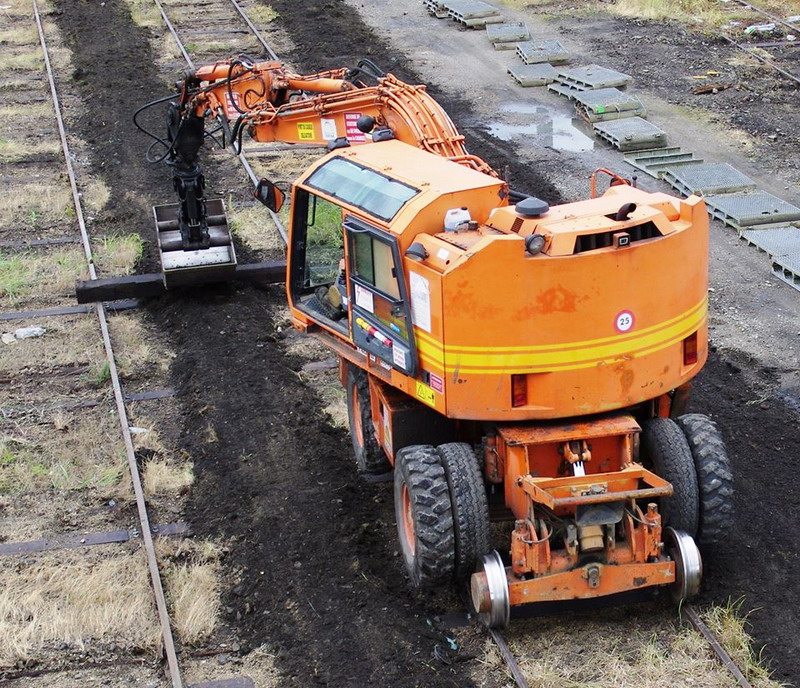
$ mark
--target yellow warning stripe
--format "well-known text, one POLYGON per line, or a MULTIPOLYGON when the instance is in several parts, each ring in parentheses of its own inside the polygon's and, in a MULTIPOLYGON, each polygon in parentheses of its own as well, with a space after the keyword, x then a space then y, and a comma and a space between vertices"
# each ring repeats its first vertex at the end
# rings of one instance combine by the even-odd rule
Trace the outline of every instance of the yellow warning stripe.
POLYGON ((554 370, 572 370, 593 367, 599 364, 644 356, 677 343, 696 330, 705 322, 707 314, 705 298, 699 304, 681 315, 657 326, 646 328, 632 335, 628 334, 596 340, 567 343, 561 346, 550 345, 487 350, 479 347, 444 347, 448 358, 446 367, 441 344, 432 345, 433 340, 426 335, 417 336, 417 346, 423 361, 438 368, 444 368, 447 372, 460 371, 474 373, 548 372, 554 370))

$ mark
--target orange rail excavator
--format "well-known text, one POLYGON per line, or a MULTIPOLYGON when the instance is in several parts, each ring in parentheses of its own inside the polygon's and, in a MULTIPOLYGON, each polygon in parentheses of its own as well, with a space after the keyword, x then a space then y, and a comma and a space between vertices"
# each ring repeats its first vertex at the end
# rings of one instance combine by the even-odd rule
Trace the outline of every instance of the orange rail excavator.
MULTIPOLYGON (((173 234, 163 240, 164 271, 219 267, 234 256, 221 207, 209 211, 197 158, 205 120, 218 119, 227 141, 237 148, 245 131, 255 140, 325 144, 329 150, 291 185, 286 291, 294 326, 322 341, 339 357, 357 466, 366 477, 393 478, 398 537, 411 583, 417 588, 470 579, 473 605, 489 625, 504 626, 516 605, 589 598, 664 585, 680 603, 697 593, 703 571, 698 546, 724 539, 732 519, 732 479, 724 446, 714 423, 701 414, 684 414, 691 381, 707 359, 708 220, 703 200, 641 191, 614 174, 610 188, 597 198, 555 206, 514 191, 482 160, 467 153, 461 134, 423 86, 408 85, 363 60, 357 68, 300 76, 273 62, 258 63, 243 57, 203 67, 182 79, 170 116, 168 157, 181 201, 168 219, 155 218, 173 234), (495 551, 493 521, 509 523, 501 553, 495 551)), ((274 211, 280 210, 286 191, 263 179, 255 195, 274 211)))

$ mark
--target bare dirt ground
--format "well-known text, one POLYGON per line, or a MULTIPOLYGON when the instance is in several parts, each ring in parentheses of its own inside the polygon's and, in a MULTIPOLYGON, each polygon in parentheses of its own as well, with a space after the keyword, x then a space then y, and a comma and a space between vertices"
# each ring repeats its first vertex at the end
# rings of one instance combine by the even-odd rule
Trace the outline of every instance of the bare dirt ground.
MULTIPOLYGON (((293 343, 283 323, 281 289, 223 286, 173 295, 147 307, 147 322, 177 354, 170 367, 170 383, 178 392, 163 432, 193 463, 198 476, 188 495, 187 515, 198 535, 223 540, 223 624, 199 651, 225 648, 234 668, 248 669, 257 656, 266 685, 504 685, 503 677, 477 675, 468 660, 481 651, 483 638, 463 635, 466 645, 450 666, 433 660, 431 651, 445 639, 427 620, 462 608, 455 591, 410 595, 396 548, 390 487, 356 483, 347 435, 329 421, 319 396, 301 380, 302 358, 286 353, 293 343)), ((800 438, 796 412, 786 402, 797 398, 798 294, 770 278, 765 260, 720 227, 713 228, 712 300, 715 354, 697 383, 694 408, 712 414, 727 435, 738 481, 737 526, 731 545, 707 557, 706 601, 745 597, 757 643, 766 645, 778 679, 800 679, 800 640, 787 630, 796 627, 800 588, 793 573, 798 551, 792 516, 800 489, 792 461, 800 438)), ((364 54, 406 80, 427 82, 467 136, 470 149, 510 175, 515 187, 555 202, 587 196, 586 173, 597 166, 622 166, 618 155, 599 145, 581 154, 557 149, 542 138, 500 140, 490 135, 492 121, 503 122, 502 103, 526 101, 569 113, 565 103, 550 95, 517 90, 503 73, 511 56, 494 54, 481 32, 468 32, 429 17, 419 1, 280 2, 271 3, 292 53, 282 55, 303 72, 353 63, 364 54)), ((167 169, 147 166, 142 156, 147 143, 129 124, 134 108, 169 91, 169 78, 159 69, 148 31, 133 23, 124 2, 62 2, 55 18, 73 54, 72 89, 88 107, 68 125, 89 144, 89 169, 106 183, 112 196, 99 219, 106 228, 137 232, 146 240, 142 271, 155 265, 149 205, 172 201, 167 169), (96 31, 99 12, 104 32, 96 31)), ((673 62, 692 48, 689 70, 710 69, 728 57, 721 45, 674 27, 663 41, 664 26, 598 17, 541 21, 535 15, 503 11, 530 22, 539 35, 558 36, 585 59, 632 72, 649 106, 694 143, 764 181, 764 186, 789 199, 797 190, 795 144, 782 136, 762 149, 759 132, 795 115, 788 105, 797 92, 778 90, 767 75, 749 96, 747 119, 737 107, 733 89, 721 93, 731 107, 686 111, 686 84, 673 62), (639 71, 657 68, 674 75, 671 85, 641 77, 639 71), (625 30, 648 49, 636 52, 632 40, 598 45, 625 30), (775 104, 781 112, 767 128, 775 104), (730 135, 732 126, 742 126, 743 134, 730 135)), ((205 166, 215 192, 243 203, 248 185, 231 164, 209 154, 205 166)), ((655 604, 611 615, 612 630, 623 635, 632 619, 670 613, 655 604)), ((191 670, 205 674, 196 655, 191 670)))

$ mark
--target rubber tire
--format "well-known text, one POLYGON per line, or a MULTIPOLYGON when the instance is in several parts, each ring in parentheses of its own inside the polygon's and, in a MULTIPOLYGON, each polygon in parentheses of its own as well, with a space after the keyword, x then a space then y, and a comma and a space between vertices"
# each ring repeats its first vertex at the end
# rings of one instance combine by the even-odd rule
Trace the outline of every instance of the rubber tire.
POLYGON ((413 587, 418 588, 429 588, 448 581, 452 578, 455 558, 455 535, 449 488, 446 475, 438 453, 434 447, 427 445, 411 445, 400 450, 396 458, 394 476, 394 502, 399 541, 406 568, 413 587), (414 551, 410 551, 404 523, 403 486, 407 488, 414 534, 414 551))
POLYGON ((662 517, 662 525, 681 530, 694 537, 697 533, 700 509, 698 479, 691 450, 683 432, 674 420, 667 418, 654 418, 644 423, 641 441, 641 451, 645 460, 649 460, 655 473, 671 483, 673 487, 673 496, 660 499, 660 510, 662 517))
POLYGON ((359 472, 371 475, 379 475, 388 473, 393 469, 386 454, 378 441, 372 419, 369 384, 367 373, 359 368, 349 365, 347 379, 347 405, 351 439, 359 472), (356 431, 356 420, 360 421, 362 441, 358 438, 356 431))
POLYGON ((729 460, 723 439, 715 424, 709 417, 702 414, 686 414, 677 418, 676 422, 683 431, 689 445, 693 458, 698 480, 700 508, 697 538, 698 544, 705 546, 726 541, 733 526, 734 514, 733 496, 734 492, 734 482, 729 460))
POLYGON ((468 444, 455 442, 437 446, 437 451, 446 474, 449 487, 454 526, 455 544, 454 578, 458 581, 463 581, 474 572, 482 556, 490 552, 490 523, 487 497, 483 477, 476 454, 468 444))

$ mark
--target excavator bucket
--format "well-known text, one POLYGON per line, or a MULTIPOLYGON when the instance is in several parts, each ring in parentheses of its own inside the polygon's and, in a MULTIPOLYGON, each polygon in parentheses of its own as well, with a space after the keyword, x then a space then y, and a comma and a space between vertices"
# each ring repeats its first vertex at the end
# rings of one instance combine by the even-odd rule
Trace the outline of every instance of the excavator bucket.
POLYGON ((231 280, 235 277, 237 261, 227 218, 224 201, 220 198, 206 201, 207 219, 210 241, 210 247, 193 250, 184 250, 178 220, 180 203, 153 206, 164 284, 168 288, 200 283, 231 280))

